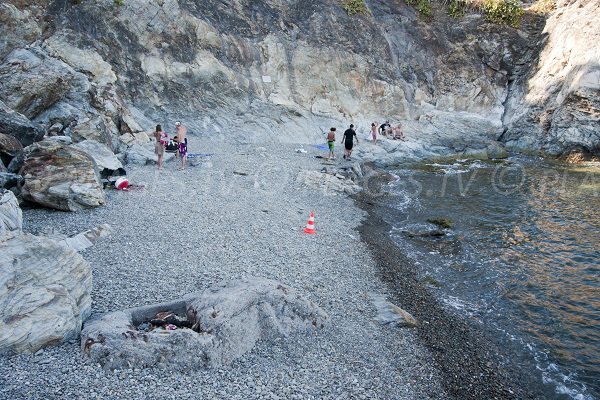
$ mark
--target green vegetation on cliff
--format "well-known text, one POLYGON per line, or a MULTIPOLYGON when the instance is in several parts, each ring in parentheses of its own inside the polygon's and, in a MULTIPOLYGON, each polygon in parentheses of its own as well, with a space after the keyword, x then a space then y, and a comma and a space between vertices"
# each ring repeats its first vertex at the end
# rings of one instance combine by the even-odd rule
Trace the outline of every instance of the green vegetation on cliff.
MULTIPOLYGON (((467 9, 476 10, 483 13, 487 21, 492 23, 509 25, 517 28, 520 24, 522 16, 524 12, 520 0, 439 0, 447 6, 447 12, 450 17, 455 18, 461 18, 467 9)), ((433 14, 431 0, 405 0, 406 4, 414 7, 420 15, 427 18, 431 18, 433 14)), ((549 8, 548 4, 553 3, 554 0, 541 0, 537 3, 543 3, 543 8, 549 8)))
POLYGON ((349 15, 358 14, 368 14, 369 12, 364 0, 340 0, 341 4, 344 9, 349 15))

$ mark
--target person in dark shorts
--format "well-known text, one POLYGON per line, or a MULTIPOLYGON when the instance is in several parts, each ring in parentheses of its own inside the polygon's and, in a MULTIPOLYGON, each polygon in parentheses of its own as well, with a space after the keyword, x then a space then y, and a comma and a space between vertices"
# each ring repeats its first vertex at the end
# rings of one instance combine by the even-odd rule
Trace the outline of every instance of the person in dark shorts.
POLYGON ((177 138, 178 144, 178 153, 180 157, 181 155, 182 164, 179 170, 183 170, 186 168, 187 154, 187 128, 178 121, 177 120, 176 125, 177 138))
POLYGON ((345 148, 344 155, 344 159, 350 160, 351 154, 352 154, 353 144, 354 139, 356 139, 356 144, 358 144, 358 140, 354 126, 352 123, 349 128, 344 132, 343 136, 342 141, 344 144, 345 148))

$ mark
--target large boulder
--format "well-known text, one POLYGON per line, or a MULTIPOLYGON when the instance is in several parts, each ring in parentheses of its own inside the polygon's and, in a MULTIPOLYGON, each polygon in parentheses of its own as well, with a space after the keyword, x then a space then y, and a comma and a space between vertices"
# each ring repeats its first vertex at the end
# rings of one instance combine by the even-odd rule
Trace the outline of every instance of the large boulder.
POLYGON ((96 165, 91 157, 84 152, 71 146, 67 146, 59 142, 49 140, 45 140, 27 147, 24 152, 24 160, 21 174, 25 180, 22 189, 22 195, 25 200, 47 207, 65 211, 76 211, 83 208, 94 207, 104 204, 106 197, 101 184, 96 165))
POLYGON ((13 110, 0 100, 0 132, 15 137, 24 147, 42 139, 44 135, 44 131, 38 127, 37 127, 25 116, 13 110))
POLYGON ((157 161, 157 156, 152 149, 148 146, 138 145, 140 144, 135 144, 129 148, 126 153, 126 157, 127 163, 131 164, 140 165, 144 165, 158 162, 157 161))
POLYGON ((249 279, 232 281, 216 285, 202 292, 191 294, 172 302, 108 313, 86 322, 81 335, 81 350, 88 359, 109 369, 136 368, 155 366, 182 370, 197 367, 226 365, 251 350, 258 340, 265 340, 299 331, 322 328, 328 319, 325 312, 291 288, 275 281, 264 279, 249 279))
POLYGON ((123 167, 122 163, 117 158, 110 148, 103 144, 93 140, 86 140, 76 144, 73 146, 87 153, 95 162, 100 172, 105 169, 116 170, 123 167))
POLYGON ((19 206, 18 201, 13 193, 8 190, 0 188, 0 243, 12 237, 21 233, 22 227, 22 212, 19 206))
POLYGON ((75 251, 53 240, 22 233, 2 243, 0 254, 0 320, 2 324, 0 331, 0 353, 13 352, 34 352, 46 346, 76 339, 80 333, 82 322, 91 314, 91 298, 92 278, 90 265, 75 251))

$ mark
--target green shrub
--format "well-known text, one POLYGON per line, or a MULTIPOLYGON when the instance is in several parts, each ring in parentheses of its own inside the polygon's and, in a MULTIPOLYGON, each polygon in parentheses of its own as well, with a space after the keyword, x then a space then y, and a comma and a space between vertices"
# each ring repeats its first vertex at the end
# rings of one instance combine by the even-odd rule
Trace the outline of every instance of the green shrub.
POLYGON ((431 5, 430 0, 405 0, 407 4, 414 7, 421 16, 429 18, 432 16, 432 9, 431 5))
POLYGON ((123 6, 124 4, 124 0, 114 0, 114 4, 118 6, 123 6))
POLYGON ((348 15, 359 14, 368 14, 369 12, 364 0, 341 0, 341 4, 344 9, 348 15))
POLYGON ((482 5, 482 9, 486 18, 490 22, 500 24, 506 24, 517 28, 520 24, 522 16, 524 12, 519 1, 517 0, 485 0, 482 5))
POLYGON ((463 1, 459 0, 451 0, 447 8, 448 15, 452 18, 459 18, 465 15, 465 4, 463 1))

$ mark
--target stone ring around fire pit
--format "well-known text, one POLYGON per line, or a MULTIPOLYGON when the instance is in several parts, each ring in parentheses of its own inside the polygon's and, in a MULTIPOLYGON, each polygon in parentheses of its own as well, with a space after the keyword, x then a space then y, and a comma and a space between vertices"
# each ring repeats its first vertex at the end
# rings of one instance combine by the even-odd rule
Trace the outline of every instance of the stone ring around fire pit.
POLYGON ((86 321, 81 336, 81 349, 84 356, 108 369, 141 368, 154 366, 180 369, 226 365, 251 350, 258 340, 287 335, 295 331, 323 328, 329 318, 324 311, 291 288, 272 280, 255 278, 244 280, 237 280, 215 285, 201 292, 189 294, 179 300, 108 313, 86 321))

